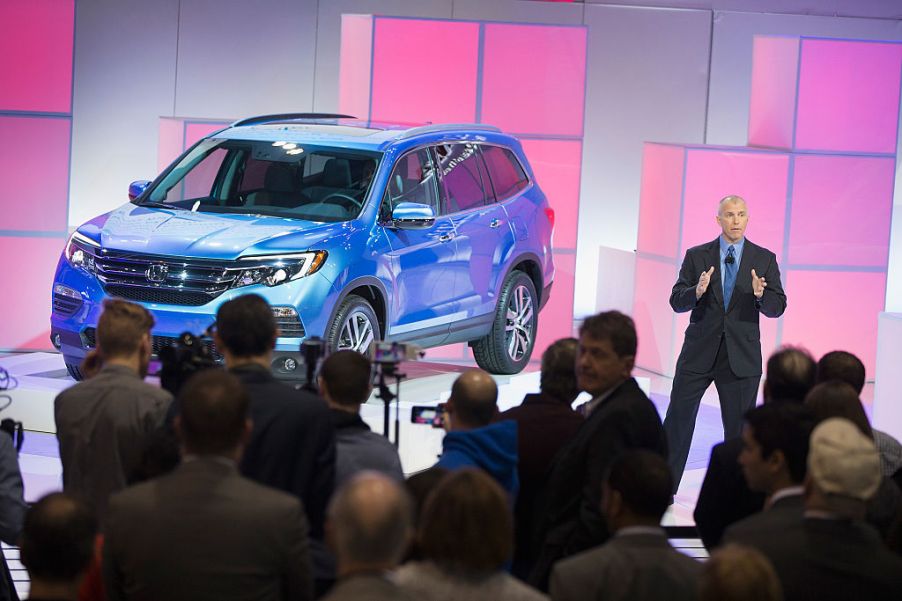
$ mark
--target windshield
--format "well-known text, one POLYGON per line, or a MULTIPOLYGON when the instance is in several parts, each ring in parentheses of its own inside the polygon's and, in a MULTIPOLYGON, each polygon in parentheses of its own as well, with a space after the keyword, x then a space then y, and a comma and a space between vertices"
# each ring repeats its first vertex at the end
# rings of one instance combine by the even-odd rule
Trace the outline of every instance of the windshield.
POLYGON ((182 158, 149 193, 141 204, 165 206, 203 212, 258 214, 326 222, 346 221, 355 218, 363 209, 381 153, 280 142, 265 142, 219 139, 204 139, 182 158))

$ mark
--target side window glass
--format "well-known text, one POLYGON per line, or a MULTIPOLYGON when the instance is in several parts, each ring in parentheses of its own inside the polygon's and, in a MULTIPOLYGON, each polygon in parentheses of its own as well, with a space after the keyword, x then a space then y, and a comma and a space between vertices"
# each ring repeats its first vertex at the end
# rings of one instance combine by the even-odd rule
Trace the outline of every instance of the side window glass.
POLYGON ((499 202, 513 196, 528 186, 528 180, 522 167, 514 154, 508 149, 496 146, 483 146, 482 151, 494 189, 495 195, 499 202))
POLYGON ((388 182, 380 213, 381 219, 386 219, 390 216, 393 209, 401 202, 411 202, 429 205, 438 215, 438 200, 434 169, 430 154, 427 149, 421 149, 402 156, 395 165, 388 182))
POLYGON ((155 190, 150 200, 173 203, 188 200, 200 199, 201 200, 210 198, 213 186, 227 153, 225 149, 220 147, 212 151, 191 167, 173 187, 165 189, 161 186, 159 190, 155 190))
POLYGON ((462 143, 440 145, 436 147, 436 151, 442 175, 442 197, 443 213, 447 214, 463 211, 485 205, 487 201, 487 196, 491 197, 491 191, 486 195, 485 171, 475 144, 462 143))

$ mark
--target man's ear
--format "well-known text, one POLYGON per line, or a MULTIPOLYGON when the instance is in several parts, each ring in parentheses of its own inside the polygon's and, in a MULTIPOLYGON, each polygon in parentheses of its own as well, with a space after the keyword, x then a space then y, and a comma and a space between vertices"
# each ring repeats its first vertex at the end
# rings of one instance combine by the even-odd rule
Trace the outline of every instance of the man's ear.
POLYGON ((622 357, 621 360, 625 373, 624 374, 627 378, 631 376, 633 370, 635 365, 635 355, 629 355, 628 356, 622 357))

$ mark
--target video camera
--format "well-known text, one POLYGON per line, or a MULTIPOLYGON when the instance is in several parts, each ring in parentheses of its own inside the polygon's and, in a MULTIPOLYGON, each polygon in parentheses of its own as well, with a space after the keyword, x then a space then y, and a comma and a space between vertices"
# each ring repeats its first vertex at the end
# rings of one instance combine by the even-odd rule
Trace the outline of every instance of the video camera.
POLYGON ((161 387, 176 396, 183 385, 194 374, 204 370, 219 366, 209 344, 205 344, 202 338, 189 332, 184 332, 172 344, 162 347, 158 353, 161 364, 159 372, 161 387))

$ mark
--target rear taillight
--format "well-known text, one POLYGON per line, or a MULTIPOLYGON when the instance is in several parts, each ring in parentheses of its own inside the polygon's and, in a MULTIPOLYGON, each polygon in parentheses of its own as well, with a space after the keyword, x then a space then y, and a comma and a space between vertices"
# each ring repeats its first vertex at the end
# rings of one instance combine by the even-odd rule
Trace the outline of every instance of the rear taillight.
POLYGON ((554 209, 550 207, 545 207, 544 211, 552 229, 554 228, 555 220, 555 214, 554 209))

